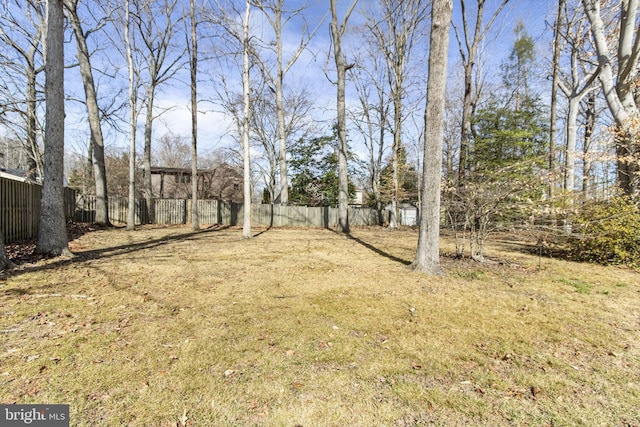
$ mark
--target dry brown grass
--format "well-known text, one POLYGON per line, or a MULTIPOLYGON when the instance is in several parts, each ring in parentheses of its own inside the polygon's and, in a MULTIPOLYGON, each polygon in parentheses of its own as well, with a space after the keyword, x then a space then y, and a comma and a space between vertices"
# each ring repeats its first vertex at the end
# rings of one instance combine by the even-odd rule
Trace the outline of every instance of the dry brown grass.
MULTIPOLYGON (((436 278, 410 272, 406 266, 413 258, 417 236, 413 230, 391 232, 377 228, 357 230, 348 238, 326 230, 271 229, 246 242, 238 229, 208 230, 193 234, 188 228, 146 228, 133 232, 111 230, 88 233, 70 244, 79 257, 71 261, 49 260, 25 266, 0 282, 0 403, 70 403, 72 425, 185 426, 291 426, 532 425, 639 426, 640 414, 640 273, 542 258, 527 254, 521 243, 503 239, 489 247, 488 256, 502 262, 484 265, 442 258, 449 276, 436 278)), ((452 241, 443 240, 444 253, 451 252, 452 241)))

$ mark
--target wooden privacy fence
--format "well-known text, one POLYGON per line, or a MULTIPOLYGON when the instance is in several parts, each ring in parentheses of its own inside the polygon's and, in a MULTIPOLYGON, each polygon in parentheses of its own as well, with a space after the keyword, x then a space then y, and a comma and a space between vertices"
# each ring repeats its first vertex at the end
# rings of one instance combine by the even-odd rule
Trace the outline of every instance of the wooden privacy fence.
MULTIPOLYGON (((40 210, 40 203, 42 192, 42 185, 26 182, 0 177, 0 222, 5 244, 20 240, 37 237, 38 233, 40 210)), ((74 218, 76 207, 76 198, 74 190, 65 187, 64 192, 65 217, 68 221, 74 218)))
MULTIPOLYGON (((255 204, 252 207, 252 221, 254 225, 281 227, 285 226, 331 228, 337 226, 338 209, 326 207, 288 206, 255 204)), ((243 204, 239 204, 215 200, 198 200, 198 208, 199 220, 201 224, 220 224, 233 226, 242 224, 243 218, 243 204)), ((155 219, 154 224, 185 224, 190 222, 191 212, 191 200, 179 199, 154 199, 155 219)), ((349 214, 350 226, 363 226, 378 225, 383 221, 388 221, 388 212, 369 208, 349 207, 349 214)), ((128 205, 128 199, 123 197, 109 197, 109 213, 111 222, 117 225, 126 224, 128 205)), ((95 218, 95 196, 87 196, 78 198, 78 207, 76 213, 76 221, 83 222, 92 222, 95 218)), ((151 223, 145 199, 137 199, 135 208, 136 212, 136 224, 151 223)))

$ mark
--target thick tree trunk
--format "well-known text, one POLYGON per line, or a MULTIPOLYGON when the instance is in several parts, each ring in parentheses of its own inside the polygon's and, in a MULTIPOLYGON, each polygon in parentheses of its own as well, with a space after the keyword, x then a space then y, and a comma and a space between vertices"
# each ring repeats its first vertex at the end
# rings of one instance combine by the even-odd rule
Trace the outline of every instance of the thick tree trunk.
POLYGON ((92 144, 92 160, 95 183, 96 199, 95 220, 96 224, 110 225, 108 210, 107 180, 104 153, 104 140, 101 125, 100 114, 90 58, 90 54, 80 20, 77 14, 77 0, 67 2, 67 8, 70 12, 69 17, 75 34, 77 49, 77 57, 84 89, 92 144))
POLYGON ((47 4, 47 14, 48 24, 46 40, 46 50, 45 67, 46 79, 45 83, 46 119, 44 161, 44 177, 42 193, 38 241, 36 251, 40 253, 54 255, 71 255, 68 246, 64 205, 64 188, 63 184, 64 168, 64 121, 65 117, 64 108, 64 16, 62 0, 50 0, 47 4))
POLYGON ((4 244, 4 239, 3 234, 1 228, 0 230, 0 271, 13 267, 13 263, 9 260, 6 254, 4 244))
POLYGON ((440 213, 440 197, 442 158, 442 148, 444 133, 443 125, 444 119, 449 31, 452 13, 452 5, 451 0, 434 0, 432 8, 428 80, 427 85, 427 100, 425 114, 424 153, 423 174, 420 209, 420 224, 419 237, 415 259, 412 265, 414 270, 430 274, 438 275, 443 274, 439 259, 440 213))
POLYGON ((617 50, 617 55, 612 54, 609 49, 608 40, 600 10, 600 2, 596 0, 583 0, 584 9, 591 25, 591 30, 600 68, 598 77, 610 111, 616 123, 616 146, 618 185, 627 194, 633 194, 638 188, 638 161, 634 159, 640 151, 635 140, 633 127, 640 114, 638 106, 634 97, 634 79, 640 53, 640 44, 637 39, 636 20, 640 0, 623 0, 620 4, 620 25, 617 50), (617 75, 614 76, 614 71, 612 63, 617 58, 617 75))

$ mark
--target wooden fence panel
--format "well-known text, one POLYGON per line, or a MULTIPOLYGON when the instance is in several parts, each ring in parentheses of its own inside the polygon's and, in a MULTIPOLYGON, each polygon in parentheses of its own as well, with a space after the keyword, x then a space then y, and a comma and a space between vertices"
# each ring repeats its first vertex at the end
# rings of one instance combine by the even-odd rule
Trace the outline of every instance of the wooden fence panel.
MULTIPOLYGON (((278 227, 305 227, 332 228, 337 225, 337 208, 323 207, 287 206, 260 204, 252 204, 252 223, 257 226, 278 227)), ((199 220, 201 224, 219 224, 235 226, 242 224, 243 216, 243 204, 239 204, 214 200, 198 200, 199 220)), ((191 200, 179 199, 155 199, 156 224, 185 224, 190 222, 191 208, 191 200)), ((384 219, 385 212, 381 213, 374 209, 354 207, 349 207, 349 221, 352 226, 364 226, 379 225, 380 218, 384 219)), ((117 225, 126 225, 128 199, 124 197, 109 197, 109 213, 111 222, 117 225)), ((95 197, 89 196, 77 202, 76 221, 92 221, 95 217, 95 197)), ((145 199, 137 199, 136 204, 136 224, 146 223, 147 213, 145 199)))
MULTIPOLYGON (((42 187, 38 184, 20 181, 2 177, 0 181, 0 224, 4 237, 4 242, 9 243, 30 238, 37 237, 38 233, 41 204, 42 187)), ((76 208, 75 190, 64 188, 64 212, 67 220, 73 220, 76 208)))

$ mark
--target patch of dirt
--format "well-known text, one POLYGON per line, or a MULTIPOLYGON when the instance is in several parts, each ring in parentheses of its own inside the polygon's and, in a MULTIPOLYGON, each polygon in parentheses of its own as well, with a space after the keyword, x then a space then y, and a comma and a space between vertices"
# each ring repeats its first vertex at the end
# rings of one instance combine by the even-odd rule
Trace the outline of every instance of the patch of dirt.
MULTIPOLYGON (((9 260, 16 265, 27 263, 33 263, 48 257, 45 255, 35 253, 37 242, 37 237, 32 238, 10 243, 5 245, 5 251, 9 260)), ((105 227, 96 224, 82 223, 69 223, 67 226, 67 233, 69 242, 79 238, 83 235, 98 230, 105 229, 105 227)))

